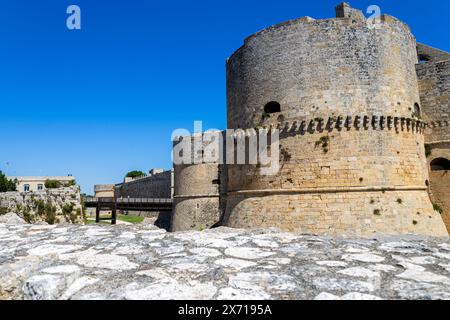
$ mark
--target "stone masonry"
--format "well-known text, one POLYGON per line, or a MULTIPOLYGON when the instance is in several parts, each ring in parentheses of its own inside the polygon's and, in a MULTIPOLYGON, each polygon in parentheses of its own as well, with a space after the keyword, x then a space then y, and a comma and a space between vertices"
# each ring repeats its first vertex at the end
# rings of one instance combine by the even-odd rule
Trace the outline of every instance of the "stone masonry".
MULTIPOLYGON (((349 233, 366 236, 374 233, 401 234, 448 235, 441 214, 434 209, 429 195, 430 179, 425 150, 425 141, 429 125, 424 115, 434 98, 444 103, 435 113, 449 115, 445 103, 448 99, 448 77, 435 75, 448 75, 440 60, 421 74, 419 60, 427 58, 425 54, 419 55, 416 40, 406 24, 390 15, 383 15, 379 25, 374 29, 361 12, 344 3, 336 8, 336 18, 319 20, 307 17, 281 23, 258 32, 244 40, 244 44, 227 61, 227 129, 243 129, 249 136, 256 130, 280 130, 280 171, 274 176, 263 175, 261 168, 255 165, 197 163, 193 165, 175 166, 175 190, 188 190, 196 179, 203 183, 201 192, 194 188, 190 190, 191 205, 175 207, 173 221, 195 216, 197 223, 179 225, 178 230, 197 228, 199 224, 208 225, 223 225, 236 228, 275 227, 290 231, 334 235, 349 233), (210 215, 210 207, 195 202, 196 197, 205 201, 203 189, 214 188, 221 215, 210 215), (432 79, 439 79, 439 83, 424 85, 426 76, 432 79), (213 187, 213 181, 221 184, 213 187)), ((422 47, 431 61, 436 51, 422 47)), ((434 193, 448 195, 448 189, 434 193)), ((445 140, 441 133, 448 130, 433 132, 445 140)), ((432 190, 440 189, 431 181, 432 190)))
POLYGON ((115 188, 115 197, 120 198, 172 198, 172 171, 166 171, 150 175, 142 178, 138 178, 134 180, 116 185, 115 188))
POLYGON ((430 185, 431 197, 436 204, 440 205, 443 210, 443 218, 448 230, 450 231, 450 127, 450 54, 434 48, 419 43, 418 48, 418 52, 421 63, 416 66, 419 83, 419 89, 421 96, 422 109, 421 112, 424 119, 428 124, 425 134, 425 139, 430 149, 431 153, 428 157, 428 166, 430 170, 430 185), (442 164, 436 168, 436 162, 442 164))
POLYGON ((27 222, 32 223, 46 222, 52 224, 79 223, 84 223, 80 192, 78 186, 63 188, 49 189, 33 192, 12 192, 0 193, 0 208, 6 212, 15 212, 27 222))

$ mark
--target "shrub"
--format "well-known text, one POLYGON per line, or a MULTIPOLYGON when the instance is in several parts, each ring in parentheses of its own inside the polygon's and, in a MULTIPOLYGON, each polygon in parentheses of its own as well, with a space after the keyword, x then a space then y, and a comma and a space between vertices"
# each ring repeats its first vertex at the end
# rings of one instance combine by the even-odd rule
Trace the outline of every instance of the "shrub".
POLYGON ((66 204, 62 207, 63 215, 70 215, 72 212, 74 208, 74 204, 72 203, 68 203, 66 204))
POLYGON ((48 203, 45 206, 45 220, 49 225, 55 224, 56 220, 56 207, 51 205, 52 204, 48 203))
POLYGON ((261 118, 261 122, 265 121, 266 119, 270 118, 270 114, 266 113, 268 112, 263 111, 261 118))
POLYGON ((29 208, 27 206, 22 212, 23 218, 26 222, 31 224, 35 222, 35 218, 31 213, 29 208))
POLYGON ((131 178, 137 178, 146 176, 146 174, 144 172, 135 170, 133 171, 131 171, 126 174, 126 177, 131 178))
POLYGON ((47 179, 45 182, 45 188, 49 189, 53 189, 60 188, 62 187, 62 183, 60 181, 47 179))
POLYGON ((324 136, 319 139, 319 140, 315 142, 315 147, 321 146, 322 150, 324 153, 328 153, 329 149, 329 145, 330 137, 328 136, 324 136))
POLYGON ((2 171, 0 171, 0 192, 6 192, 13 191, 17 191, 17 180, 10 180, 4 175, 2 171))
POLYGON ((64 187, 71 187, 76 185, 76 180, 74 180, 76 179, 72 180, 68 182, 67 181, 64 185, 64 187))
POLYGON ((439 204, 434 203, 433 205, 433 209, 439 213, 442 214, 444 210, 443 209, 439 204))
POLYGON ((35 218, 31 213, 31 211, 29 207, 28 206, 24 207, 23 207, 20 205, 16 204, 16 209, 12 211, 14 211, 18 214, 22 214, 24 220, 28 223, 33 223, 35 222, 35 218))
POLYGON ((82 217, 83 215, 83 213, 82 209, 78 208, 75 212, 74 210, 75 204, 71 203, 67 203, 69 204, 65 204, 62 209, 63 213, 63 214, 67 220, 68 220, 72 223, 77 223, 78 221, 78 217, 82 217))
POLYGON ((426 157, 427 157, 431 156, 432 152, 432 149, 430 145, 429 144, 425 144, 425 153, 426 157))
POLYGON ((46 216, 45 215, 45 204, 43 200, 37 200, 36 202, 35 200, 36 211, 37 209, 37 214, 42 217, 46 216))
POLYGON ((0 215, 4 215, 4 214, 8 213, 8 209, 6 208, 0 207, 0 215))

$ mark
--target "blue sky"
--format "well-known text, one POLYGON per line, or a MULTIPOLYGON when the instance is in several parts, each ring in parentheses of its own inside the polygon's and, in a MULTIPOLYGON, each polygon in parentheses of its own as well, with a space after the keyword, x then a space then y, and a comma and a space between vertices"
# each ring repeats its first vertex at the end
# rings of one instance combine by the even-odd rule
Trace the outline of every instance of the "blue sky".
MULTIPOLYGON (((306 15, 316 18, 332 17, 338 1, 276 1, 216 0, 212 1, 86 0, 0 0, 0 169, 11 175, 74 175, 82 187, 83 192, 92 193, 93 184, 120 182, 126 172, 135 169, 146 171, 154 167, 171 168, 171 132, 178 127, 193 130, 193 120, 203 120, 204 129, 226 127, 225 75, 225 59, 239 47, 246 36, 275 23, 306 15), (82 13, 82 31, 69 31, 66 27, 66 8, 72 4, 80 5, 82 13)), ((363 10, 372 4, 380 5, 382 11, 398 17, 408 23, 419 41, 450 51, 449 31, 450 27, 450 2, 446 0, 410 1, 388 0, 354 0, 349 3, 363 10)))

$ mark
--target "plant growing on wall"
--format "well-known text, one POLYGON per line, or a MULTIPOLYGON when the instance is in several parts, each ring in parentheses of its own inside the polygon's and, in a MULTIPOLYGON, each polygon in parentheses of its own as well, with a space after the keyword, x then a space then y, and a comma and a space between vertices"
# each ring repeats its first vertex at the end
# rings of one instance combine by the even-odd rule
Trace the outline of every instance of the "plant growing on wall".
POLYGON ((144 172, 135 170, 133 171, 131 171, 126 174, 126 177, 129 178, 137 178, 146 176, 146 174, 144 172))
POLYGON ((280 151, 281 157, 284 162, 287 162, 291 160, 292 156, 287 149, 286 149, 282 147, 280 147, 280 151))
POLYGON ((63 186, 61 182, 56 180, 47 179, 45 182, 45 188, 49 189, 53 189, 60 188, 63 186))
POLYGON ((329 145, 330 137, 328 136, 324 136, 319 139, 319 140, 315 142, 315 146, 316 148, 320 146, 322 149, 323 153, 328 153, 329 149, 329 145))
POLYGON ((270 114, 265 111, 263 111, 261 117, 261 119, 259 124, 262 125, 263 125, 266 120, 269 119, 270 119, 270 114))
POLYGON ((427 157, 431 156, 432 152, 432 150, 431 145, 427 144, 425 144, 425 153, 426 157, 427 157))
POLYGON ((70 181, 65 183, 64 186, 65 187, 71 187, 76 185, 76 180, 72 180, 70 181))
POLYGON ((443 209, 439 204, 433 203, 433 209, 439 213, 442 214, 444 210, 443 209))

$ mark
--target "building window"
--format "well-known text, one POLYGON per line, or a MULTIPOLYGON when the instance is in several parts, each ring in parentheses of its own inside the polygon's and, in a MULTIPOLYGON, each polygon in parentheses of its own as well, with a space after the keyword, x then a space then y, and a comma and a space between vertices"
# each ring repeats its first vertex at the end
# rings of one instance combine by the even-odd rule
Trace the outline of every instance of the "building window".
POLYGON ((30 185, 29 184, 25 184, 24 187, 24 192, 29 192, 30 190, 30 185))
POLYGON ((272 102, 267 103, 264 108, 265 113, 269 114, 281 112, 281 107, 279 103, 274 101, 270 101, 272 102))
POLYGON ((448 159, 442 158, 437 158, 433 160, 430 165, 432 171, 446 171, 450 170, 450 162, 448 159))
POLYGON ((44 186, 43 184, 38 184, 37 189, 39 191, 43 190, 44 186))

